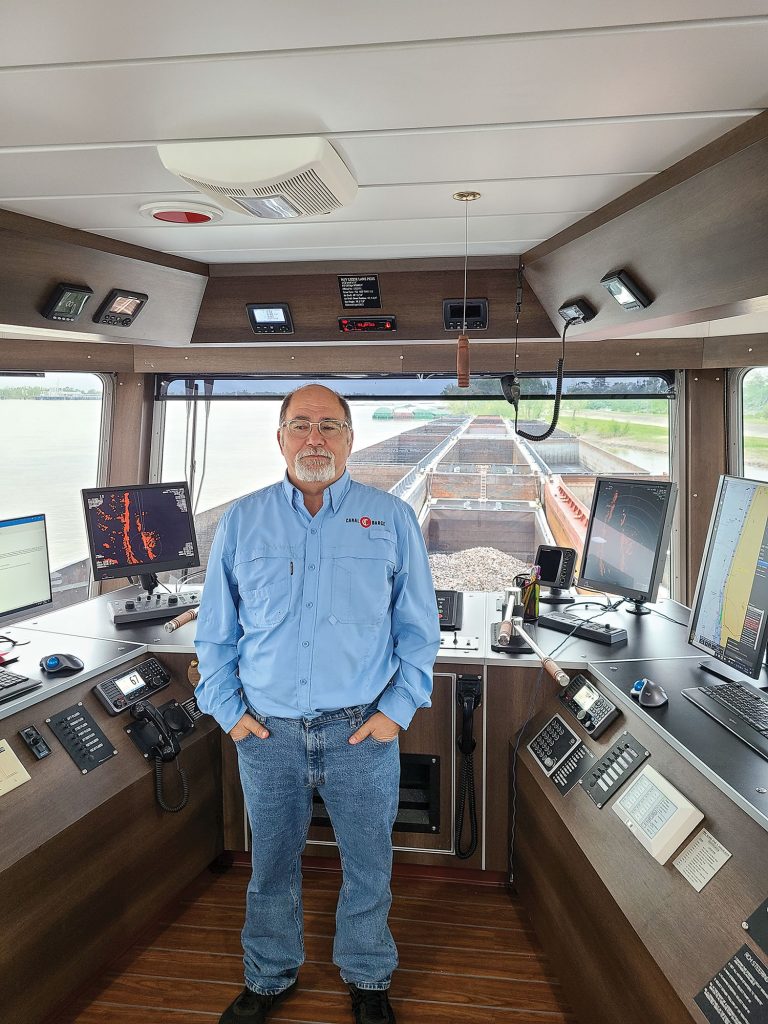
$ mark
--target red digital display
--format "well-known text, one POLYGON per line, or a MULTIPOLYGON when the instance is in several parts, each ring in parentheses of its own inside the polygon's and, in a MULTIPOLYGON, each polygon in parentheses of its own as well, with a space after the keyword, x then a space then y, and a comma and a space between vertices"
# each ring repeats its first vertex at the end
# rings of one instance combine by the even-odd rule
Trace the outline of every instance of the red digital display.
POLYGON ((373 317, 342 317, 338 318, 339 328, 342 333, 363 332, 392 332, 397 331, 396 318, 392 316, 388 317, 384 316, 377 316, 373 317))

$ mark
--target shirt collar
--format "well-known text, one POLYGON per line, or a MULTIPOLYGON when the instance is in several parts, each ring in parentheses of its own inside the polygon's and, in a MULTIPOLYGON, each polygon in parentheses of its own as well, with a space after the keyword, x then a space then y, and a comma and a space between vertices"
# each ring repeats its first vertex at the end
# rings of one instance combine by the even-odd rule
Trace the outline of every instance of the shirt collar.
MULTIPOLYGON (((349 472, 346 468, 341 477, 325 489, 329 492, 329 500, 334 513, 338 512, 351 484, 351 478, 349 472)), ((304 505, 302 492, 292 484, 286 471, 282 484, 283 490, 292 507, 296 508, 304 505)))

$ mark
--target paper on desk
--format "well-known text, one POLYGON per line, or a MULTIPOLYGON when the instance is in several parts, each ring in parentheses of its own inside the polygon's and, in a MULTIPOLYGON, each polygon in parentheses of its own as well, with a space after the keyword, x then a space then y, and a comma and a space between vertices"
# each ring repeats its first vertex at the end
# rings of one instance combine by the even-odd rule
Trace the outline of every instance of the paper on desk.
POLYGON ((26 782, 30 780, 30 776, 4 738, 0 742, 0 796, 11 791, 26 782))

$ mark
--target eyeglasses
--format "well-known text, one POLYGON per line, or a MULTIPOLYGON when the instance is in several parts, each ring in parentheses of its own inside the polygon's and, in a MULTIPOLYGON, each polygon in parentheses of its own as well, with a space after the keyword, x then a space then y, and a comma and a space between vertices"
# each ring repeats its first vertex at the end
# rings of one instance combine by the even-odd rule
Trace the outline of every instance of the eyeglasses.
POLYGON ((332 418, 324 418, 319 421, 313 421, 303 418, 294 418, 281 424, 281 427, 285 427, 293 437, 306 437, 310 435, 312 426, 317 425, 320 435, 326 438, 337 438, 345 427, 349 427, 349 423, 345 420, 340 420, 332 418))
MULTIPOLYGON (((5 643, 10 644, 10 650, 17 646, 23 646, 27 645, 32 641, 28 640, 17 640, 9 636, 5 635, 0 635, 0 643, 5 643)), ((9 653, 5 651, 4 653, 9 653)))

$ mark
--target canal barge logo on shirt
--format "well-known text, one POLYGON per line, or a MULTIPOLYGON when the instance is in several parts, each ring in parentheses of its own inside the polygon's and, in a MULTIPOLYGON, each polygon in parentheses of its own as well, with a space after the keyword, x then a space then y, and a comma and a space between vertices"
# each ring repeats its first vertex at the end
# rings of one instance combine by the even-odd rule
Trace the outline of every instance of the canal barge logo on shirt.
POLYGON ((366 529, 372 526, 387 526, 386 521, 373 519, 367 516, 363 516, 358 518, 354 517, 346 517, 346 523, 357 523, 366 529))

